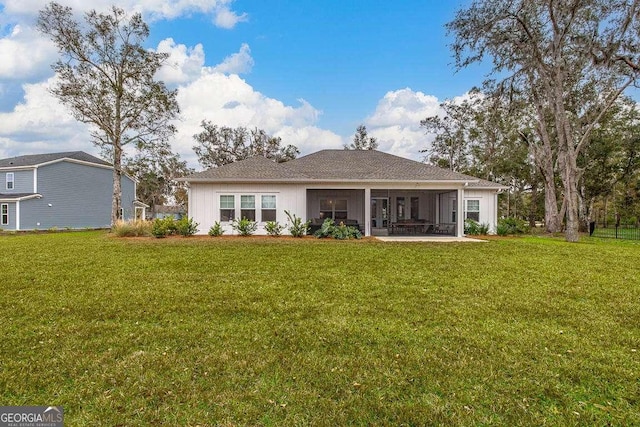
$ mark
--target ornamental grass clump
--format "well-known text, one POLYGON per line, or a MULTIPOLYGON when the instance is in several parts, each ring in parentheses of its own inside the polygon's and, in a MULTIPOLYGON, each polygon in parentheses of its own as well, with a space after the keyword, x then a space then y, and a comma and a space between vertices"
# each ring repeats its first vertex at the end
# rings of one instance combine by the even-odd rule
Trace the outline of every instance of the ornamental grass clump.
POLYGON ((138 237, 151 236, 152 232, 152 222, 144 220, 136 220, 130 221, 118 220, 112 228, 112 232, 118 237, 138 237))

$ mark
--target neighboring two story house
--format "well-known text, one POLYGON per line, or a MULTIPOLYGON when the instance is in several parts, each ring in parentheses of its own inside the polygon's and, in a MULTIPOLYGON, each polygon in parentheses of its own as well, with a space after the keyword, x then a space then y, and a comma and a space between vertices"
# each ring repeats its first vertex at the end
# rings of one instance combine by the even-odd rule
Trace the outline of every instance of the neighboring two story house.
MULTIPOLYGON (((26 230, 58 228, 110 228, 113 187, 113 167, 105 161, 81 151, 31 155, 0 159, 0 230, 26 230)), ((121 215, 122 219, 144 218, 146 206, 136 200, 136 183, 130 176, 122 175, 122 204, 121 215)))

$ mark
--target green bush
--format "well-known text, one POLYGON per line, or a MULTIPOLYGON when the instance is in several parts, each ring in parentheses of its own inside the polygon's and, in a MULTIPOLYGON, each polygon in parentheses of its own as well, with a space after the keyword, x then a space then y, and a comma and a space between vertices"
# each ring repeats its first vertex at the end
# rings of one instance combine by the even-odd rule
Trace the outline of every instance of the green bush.
POLYGON ((362 235, 359 229, 355 227, 351 226, 346 226, 342 221, 339 225, 335 225, 333 219, 327 218, 323 223, 320 229, 314 233, 314 236, 318 238, 323 238, 332 237, 336 239, 344 240, 352 238, 359 239, 363 236, 362 235))
POLYGON ((315 237, 320 238, 324 238, 332 236, 335 225, 334 220, 330 218, 326 218, 320 228, 314 234, 315 237))
POLYGON ((151 236, 152 224, 150 221, 137 220, 133 221, 128 221, 118 220, 112 228, 112 232, 118 237, 132 237, 151 236))
POLYGON ((193 236, 198 230, 198 226, 199 224, 193 221, 193 218, 189 218, 185 216, 183 217, 175 223, 177 233, 184 237, 193 236))
POLYGON ((221 222, 216 221, 213 226, 209 229, 208 234, 209 236, 214 237, 218 237, 223 235, 224 231, 220 223, 221 222))
POLYGON ((151 232, 156 238, 163 238, 169 235, 175 234, 177 230, 177 225, 175 219, 171 216, 167 216, 169 217, 154 219, 151 232))
POLYGON ((480 236, 481 235, 487 235, 489 231, 490 227, 491 226, 487 223, 482 223, 480 225, 479 223, 479 228, 478 228, 480 236))
POLYGON ((464 225, 464 233, 467 235, 486 235, 489 230, 489 225, 485 223, 479 223, 472 219, 466 219, 464 225))
POLYGON ((297 217, 295 214, 291 215, 290 212, 285 210, 285 214, 286 214, 289 220, 290 224, 288 228, 290 234, 294 237, 302 237, 307 234, 309 229, 310 221, 303 222, 301 218, 297 217))
POLYGON ((280 236, 285 228, 285 226, 280 224, 276 221, 268 221, 265 226, 265 230, 266 230, 268 235, 276 237, 276 236, 280 236))
POLYGON ((249 236, 253 234, 257 229, 258 224, 255 222, 243 217, 242 219, 234 219, 232 223, 232 228, 239 233, 240 236, 249 236))
POLYGON ((496 230, 497 234, 502 236, 507 235, 512 235, 529 233, 530 229, 528 223, 525 221, 517 218, 511 217, 503 218, 498 220, 498 224, 496 230))

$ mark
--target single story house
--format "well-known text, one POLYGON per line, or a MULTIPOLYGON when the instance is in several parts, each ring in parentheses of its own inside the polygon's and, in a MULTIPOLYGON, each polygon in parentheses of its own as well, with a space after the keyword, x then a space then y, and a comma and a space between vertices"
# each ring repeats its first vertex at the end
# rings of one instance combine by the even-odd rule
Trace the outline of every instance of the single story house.
POLYGON ((262 157, 255 157, 190 175, 181 179, 189 184, 189 214, 199 225, 198 234, 206 234, 214 222, 220 222, 228 234, 232 234, 231 224, 234 219, 245 217, 259 223, 257 234, 266 234, 264 227, 267 221, 287 222, 286 210, 317 226, 327 218, 359 226, 365 235, 410 234, 440 234, 458 236, 464 235, 464 219, 469 218, 490 225, 490 232, 494 232, 497 221, 497 194, 505 188, 499 184, 374 150, 323 150, 285 163, 277 163, 262 157))
MULTIPOLYGON (((26 230, 58 228, 80 229, 85 228, 110 228, 113 187, 113 167, 105 161, 81 151, 31 155, 0 159, 0 230, 26 230)), ((136 181, 132 178, 123 174, 121 183, 122 187, 122 202, 121 215, 122 219, 144 218, 147 205, 136 200, 136 181)))

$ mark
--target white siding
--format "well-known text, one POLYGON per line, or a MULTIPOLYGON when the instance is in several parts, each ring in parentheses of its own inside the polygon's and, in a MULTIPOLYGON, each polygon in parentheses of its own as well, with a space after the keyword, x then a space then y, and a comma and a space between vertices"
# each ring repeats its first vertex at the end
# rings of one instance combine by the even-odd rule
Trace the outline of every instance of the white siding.
MULTIPOLYGON (((236 196, 236 216, 240 216, 240 195, 256 195, 256 209, 260 210, 260 194, 271 194, 276 195, 276 220, 283 225, 287 223, 286 210, 306 220, 306 191, 305 186, 280 184, 224 184, 196 183, 192 182, 189 195, 190 207, 189 215, 199 224, 197 234, 206 234, 216 221, 220 221, 220 211, 219 207, 220 195, 224 194, 236 196)), ((229 222, 222 223, 226 235, 234 234, 229 222)), ((266 234, 264 223, 260 222, 256 234, 266 234)))
POLYGON ((480 211, 479 214, 479 223, 489 224, 490 228, 489 232, 494 235, 497 223, 497 192, 494 190, 465 190, 465 209, 466 207, 466 200, 479 200, 480 211))

